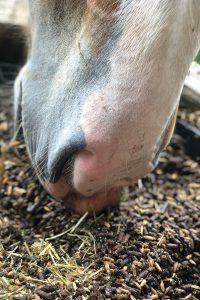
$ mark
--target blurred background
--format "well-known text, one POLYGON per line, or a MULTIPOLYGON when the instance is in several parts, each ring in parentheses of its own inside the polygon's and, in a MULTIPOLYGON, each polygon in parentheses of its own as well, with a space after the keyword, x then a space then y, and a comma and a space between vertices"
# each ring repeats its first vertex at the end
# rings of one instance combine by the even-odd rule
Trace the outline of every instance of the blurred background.
POLYGON ((199 64, 200 64, 200 50, 196 58, 196 62, 199 64))
POLYGON ((0 0, 0 61, 2 62, 22 64, 24 62, 26 55, 26 37, 28 25, 28 9, 26 0, 0 0))

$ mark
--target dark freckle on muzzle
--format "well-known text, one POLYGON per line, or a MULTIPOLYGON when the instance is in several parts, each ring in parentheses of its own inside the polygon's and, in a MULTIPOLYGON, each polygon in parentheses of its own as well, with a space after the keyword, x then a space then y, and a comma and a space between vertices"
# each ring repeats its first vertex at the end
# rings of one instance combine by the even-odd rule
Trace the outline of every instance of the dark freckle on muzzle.
POLYGON ((73 132, 71 136, 66 139, 58 149, 58 150, 53 152, 53 153, 54 154, 50 153, 47 167, 48 171, 47 180, 51 183, 55 183, 58 181, 62 174, 63 174, 65 178, 70 177, 73 169, 73 165, 76 154, 80 151, 85 149, 86 145, 86 144, 83 131, 81 129, 77 130, 72 129, 73 132))

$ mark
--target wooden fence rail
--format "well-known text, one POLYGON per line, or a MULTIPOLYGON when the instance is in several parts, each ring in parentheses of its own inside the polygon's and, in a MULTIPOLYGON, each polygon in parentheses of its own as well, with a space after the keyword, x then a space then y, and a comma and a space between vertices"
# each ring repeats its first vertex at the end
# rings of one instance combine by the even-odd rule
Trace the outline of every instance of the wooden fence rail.
POLYGON ((0 24, 3 23, 25 26, 27 26, 28 22, 28 9, 27 0, 0 0, 0 24))

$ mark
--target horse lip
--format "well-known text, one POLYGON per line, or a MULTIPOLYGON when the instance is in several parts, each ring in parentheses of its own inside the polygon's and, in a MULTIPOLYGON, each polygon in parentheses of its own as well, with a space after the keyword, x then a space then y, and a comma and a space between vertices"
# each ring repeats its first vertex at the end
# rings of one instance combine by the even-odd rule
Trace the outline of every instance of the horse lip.
POLYGON ((70 193, 63 199, 67 207, 71 210, 81 215, 87 212, 90 215, 97 214, 104 210, 104 209, 108 207, 112 207, 116 206, 119 202, 121 197, 120 198, 121 192, 121 188, 111 188, 109 191, 101 190, 91 196, 87 197, 78 193, 70 193))
POLYGON ((42 183, 44 187, 55 199, 64 201, 66 207, 78 214, 83 214, 87 212, 91 215, 95 213, 99 213, 108 207, 112 207, 118 204, 120 200, 121 188, 119 187, 110 188, 108 191, 103 189, 99 191, 88 197, 79 193, 75 190, 69 187, 64 177, 61 177, 58 183, 53 184, 46 181, 42 183))
POLYGON ((60 177, 60 178, 56 183, 52 183, 46 180, 43 182, 42 183, 43 186, 47 191, 50 194, 55 198, 58 199, 62 199, 66 197, 69 193, 70 189, 69 185, 67 184, 65 179, 64 177, 60 177))

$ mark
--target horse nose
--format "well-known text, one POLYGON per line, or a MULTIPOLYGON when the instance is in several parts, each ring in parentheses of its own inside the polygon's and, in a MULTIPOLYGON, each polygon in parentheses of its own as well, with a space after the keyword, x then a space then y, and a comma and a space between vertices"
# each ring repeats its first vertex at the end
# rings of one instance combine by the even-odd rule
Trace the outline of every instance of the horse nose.
POLYGON ((62 140, 62 143, 58 144, 55 148, 51 149, 48 160, 47 169, 47 179, 50 183, 54 183, 58 181, 61 176, 63 171, 65 167, 70 167, 74 159, 75 155, 85 148, 86 146, 84 135, 81 129, 74 131, 73 129, 73 134, 69 137, 63 142, 64 138, 58 140, 62 140))
POLYGON ((86 196, 90 196, 99 190, 105 187, 105 182, 109 177, 109 184, 112 185, 111 178, 109 174, 113 173, 118 162, 116 156, 118 145, 118 141, 113 139, 109 140, 105 138, 98 137, 97 133, 95 140, 91 137, 87 137, 87 147, 79 152, 76 156, 74 163, 73 176, 73 184, 76 190, 81 194, 86 196))

